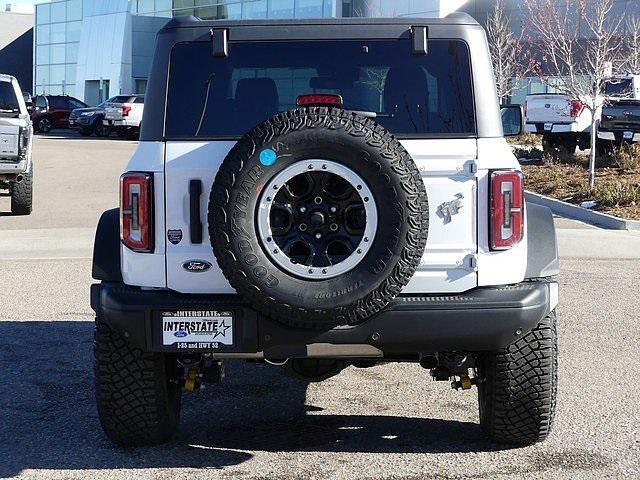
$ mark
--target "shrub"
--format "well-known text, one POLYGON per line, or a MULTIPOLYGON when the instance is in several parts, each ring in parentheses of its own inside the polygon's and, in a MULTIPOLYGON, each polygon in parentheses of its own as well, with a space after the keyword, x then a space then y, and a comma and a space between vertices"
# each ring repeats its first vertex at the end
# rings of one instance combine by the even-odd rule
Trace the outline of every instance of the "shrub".
POLYGON ((631 170, 636 170, 640 169, 640 143, 624 143, 614 150, 614 157, 616 166, 626 171, 631 170))
POLYGON ((605 207, 626 206, 640 204, 640 184, 633 184, 618 182, 610 183, 596 184, 595 188, 589 192, 586 188, 582 191, 580 196, 584 198, 592 198, 597 201, 600 205, 605 207))

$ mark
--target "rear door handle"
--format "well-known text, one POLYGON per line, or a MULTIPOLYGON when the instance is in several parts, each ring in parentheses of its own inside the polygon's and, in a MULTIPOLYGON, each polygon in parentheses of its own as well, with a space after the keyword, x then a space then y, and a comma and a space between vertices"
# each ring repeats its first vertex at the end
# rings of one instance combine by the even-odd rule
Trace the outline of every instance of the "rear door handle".
POLYGON ((202 192, 202 184, 201 180, 196 179, 190 181, 189 186, 190 208, 190 239, 192 244, 203 244, 203 226, 201 220, 201 212, 200 203, 202 192))

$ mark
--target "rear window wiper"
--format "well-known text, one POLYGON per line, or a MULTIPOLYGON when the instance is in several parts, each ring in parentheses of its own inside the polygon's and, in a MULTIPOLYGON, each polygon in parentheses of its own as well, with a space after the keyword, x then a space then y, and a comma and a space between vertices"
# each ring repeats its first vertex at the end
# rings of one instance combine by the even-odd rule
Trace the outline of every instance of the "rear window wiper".
POLYGON ((198 137, 200 133, 203 123, 207 110, 210 93, 211 86, 215 78, 216 73, 211 73, 206 81, 206 92, 202 109, 197 129, 196 128, 195 136, 198 137))

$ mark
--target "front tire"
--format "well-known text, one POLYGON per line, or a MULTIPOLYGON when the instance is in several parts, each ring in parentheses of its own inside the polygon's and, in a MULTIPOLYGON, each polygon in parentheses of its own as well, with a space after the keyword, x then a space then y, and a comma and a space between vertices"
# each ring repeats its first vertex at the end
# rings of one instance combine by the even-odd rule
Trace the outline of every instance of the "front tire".
POLYGON ((94 356, 95 396, 101 425, 108 438, 120 447, 131 447, 158 444, 165 442, 170 439, 178 428, 181 400, 181 388, 177 380, 178 365, 175 356, 166 354, 146 353, 139 348, 128 343, 126 339, 97 318, 94 331, 94 356))
POLYGON ((53 125, 51 121, 48 117, 42 117, 37 123, 37 131, 45 134, 50 132, 53 127, 53 125))
POLYGON ((537 327, 520 339, 502 350, 481 355, 479 359, 478 372, 480 380, 478 387, 480 422, 481 428, 492 440, 500 443, 528 445, 545 440, 550 433, 554 418, 557 389, 557 332, 556 327, 557 317, 554 309, 548 316, 541 320, 537 327))
POLYGON ((11 187, 11 211, 13 215, 28 215, 32 213, 33 195, 33 166, 32 170, 24 174, 21 182, 13 183, 11 187))

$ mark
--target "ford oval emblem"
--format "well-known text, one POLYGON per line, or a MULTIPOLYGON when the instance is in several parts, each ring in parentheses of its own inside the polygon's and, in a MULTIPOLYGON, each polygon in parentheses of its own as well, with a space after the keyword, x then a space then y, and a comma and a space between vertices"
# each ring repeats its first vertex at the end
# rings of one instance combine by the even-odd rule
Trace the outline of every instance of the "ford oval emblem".
POLYGON ((184 263, 183 262, 183 267, 186 271, 194 273, 200 273, 208 270, 213 266, 210 262, 202 260, 190 260, 184 263))
POLYGON ((183 331, 178 331, 174 333, 174 336, 178 338, 183 338, 187 336, 188 335, 187 332, 183 331))

